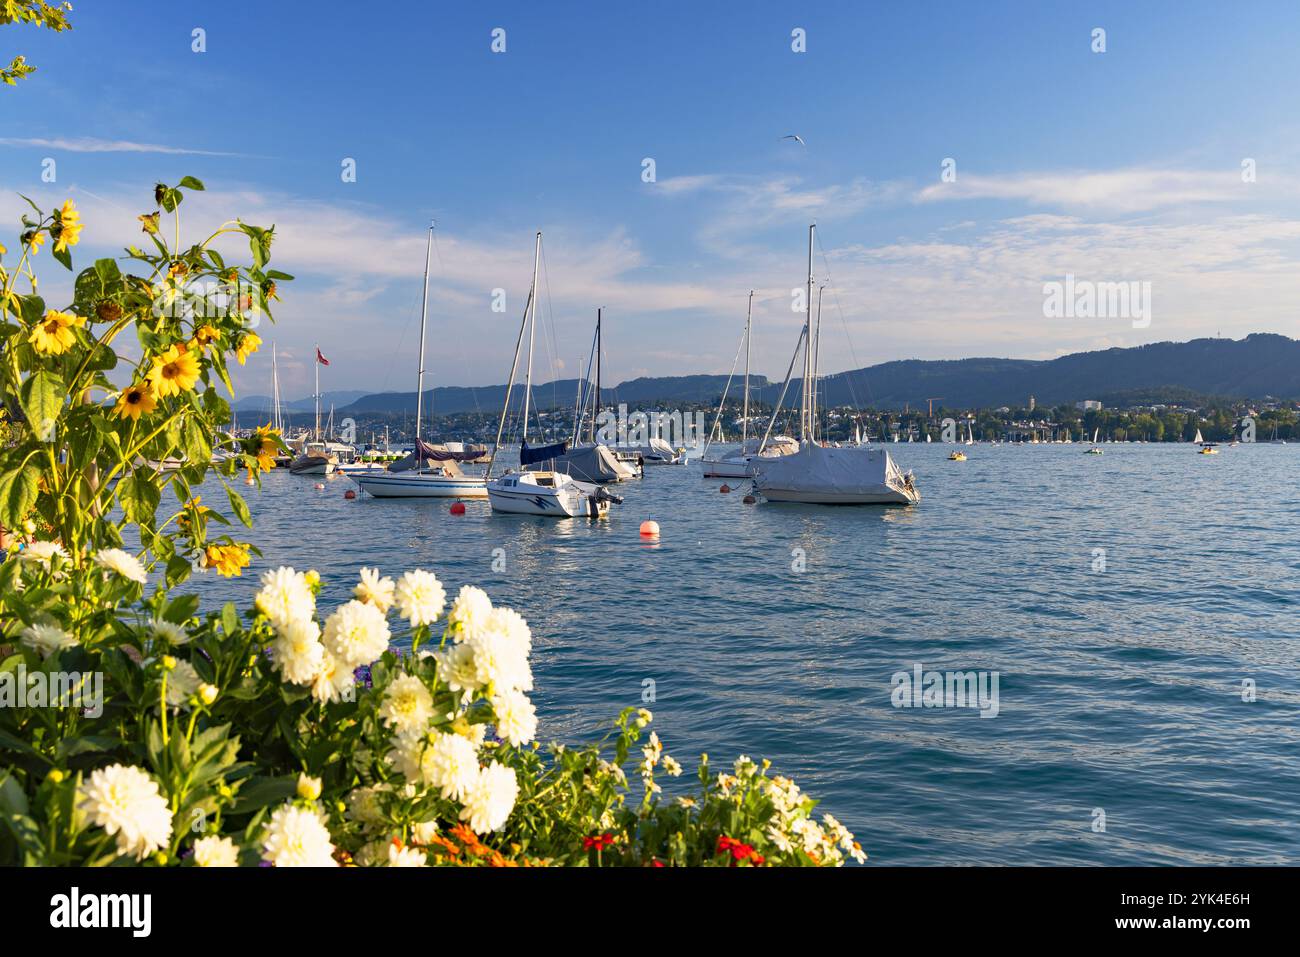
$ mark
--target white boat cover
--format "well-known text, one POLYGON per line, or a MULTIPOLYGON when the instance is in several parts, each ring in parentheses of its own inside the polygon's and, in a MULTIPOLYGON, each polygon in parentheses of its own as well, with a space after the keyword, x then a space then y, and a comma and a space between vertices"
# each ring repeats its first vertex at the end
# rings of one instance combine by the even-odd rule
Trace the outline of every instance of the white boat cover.
POLYGON ((879 447, 857 448, 832 448, 806 442, 793 454, 773 457, 759 456, 750 460, 756 487, 768 500, 832 504, 864 504, 878 502, 909 504, 919 500, 919 495, 885 449, 879 447))
POLYGON ((637 453, 645 458, 664 459, 671 460, 676 458, 676 450, 662 438, 653 437, 643 444, 618 444, 615 448, 621 452, 637 453))
POLYGON ((635 477, 635 471, 629 466, 619 461, 607 446, 598 445, 582 445, 569 448, 564 453, 549 461, 553 470, 568 475, 572 478, 582 482, 601 484, 635 477))
POLYGON ((403 458, 390 464, 388 468, 389 472, 402 472, 420 468, 426 468, 433 464, 443 467, 448 475, 458 475, 463 474, 456 464, 458 460, 463 461, 467 460, 465 453, 451 451, 444 447, 430 444, 422 441, 417 442, 416 449, 403 458))

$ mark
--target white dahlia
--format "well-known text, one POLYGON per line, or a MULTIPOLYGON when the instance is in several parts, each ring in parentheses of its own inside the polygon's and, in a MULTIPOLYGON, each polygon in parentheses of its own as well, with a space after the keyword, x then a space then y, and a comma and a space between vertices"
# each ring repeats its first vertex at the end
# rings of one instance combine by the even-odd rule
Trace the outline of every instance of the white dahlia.
POLYGON ((263 858, 277 867, 332 867, 337 865, 332 856, 334 849, 329 833, 318 811, 286 803, 277 809, 264 827, 262 838, 263 858))
POLYGON ((320 628, 311 618, 299 618, 286 622, 283 629, 277 628, 278 635, 271 647, 273 659, 284 680, 294 684, 304 685, 312 683, 323 666, 325 650, 320 640, 320 628))
POLYGON ((389 763, 410 783, 420 782, 423 778, 422 764, 429 739, 425 734, 394 735, 391 747, 386 756, 389 763))
POLYGON ((315 610, 315 599, 306 575, 286 566, 282 566, 274 570, 265 571, 261 577, 262 586, 255 598, 256 608, 269 618, 279 632, 292 623, 312 618, 315 610))
POLYGON ((181 645, 190 641, 191 637, 182 626, 162 619, 152 619, 149 624, 149 631, 156 640, 160 640, 173 645, 181 645))
POLYGON ((193 848, 195 865, 201 867, 238 867, 238 848, 230 838, 222 836, 209 836, 200 839, 194 843, 193 848))
POLYGON ((186 704, 191 698, 197 694, 203 682, 197 671, 191 663, 183 659, 176 659, 174 668, 167 674, 166 683, 166 699, 169 706, 178 707, 186 704))
POLYGON ((38 652, 42 658, 47 658, 56 652, 79 644, 77 638, 56 625, 48 623, 35 623, 23 629, 21 636, 22 643, 38 652))
POLYGON ((478 774, 465 795, 460 819, 467 822, 472 831, 479 834, 502 829, 512 811, 519 791, 515 770, 493 761, 478 774))
POLYGON ((395 583, 392 578, 382 577, 377 568, 363 568, 359 570, 360 582, 354 587, 354 597, 358 600, 373 605, 383 613, 387 613, 394 601, 395 583))
POLYGON ((401 846, 396 840, 389 844, 388 857, 388 867, 427 867, 427 853, 415 847, 401 846))
POLYGON ((355 684, 355 670, 342 665, 329 651, 323 651, 320 666, 311 682, 311 695, 317 701, 326 704, 348 699, 355 684))
POLYGON ((421 756, 421 770, 426 784, 439 790, 442 798, 460 801, 478 777, 479 767, 476 749, 470 739, 454 734, 435 734, 421 756))
POLYGON ((172 834, 172 814, 154 779, 140 768, 116 764, 95 770, 81 787, 79 808, 96 825, 115 837, 119 854, 131 854, 138 861, 167 844, 172 834))
POLYGON ((435 575, 422 569, 405 572, 396 584, 395 599, 399 613, 409 621, 412 627, 434 623, 441 614, 445 603, 445 590, 435 575))
POLYGON ((412 825, 412 843, 416 845, 426 845, 432 842, 433 837, 437 835, 439 831, 439 826, 437 820, 430 820, 412 825))
POLYGON ((98 551, 92 559, 101 567, 131 581, 141 584, 147 584, 147 574, 143 565, 136 557, 121 549, 112 548, 98 551))
POLYGON ((357 600, 352 600, 337 609, 326 621, 322 640, 325 647, 344 667, 354 668, 371 663, 380 657, 388 648, 390 632, 384 613, 374 606, 357 600))
POLYGON ((535 737, 538 723, 535 707, 523 692, 516 690, 508 690, 493 697, 492 704, 496 719, 497 736, 517 747, 532 741, 535 737))
POLYGON ((24 561, 40 563, 48 568, 53 557, 57 556, 67 562, 68 555, 65 549, 57 543, 46 541, 35 541, 25 544, 18 553, 18 557, 24 561))
POLYGON ((472 649, 474 668, 479 685, 490 685, 499 690, 532 690, 533 681, 526 648, 507 632, 488 627, 467 640, 463 646, 472 649))
POLYGON ((473 634, 485 623, 493 608, 489 596, 482 589, 472 586, 466 585, 461 588, 448 613, 448 621, 456 641, 460 641, 473 634))
POLYGON ((426 729, 433 714, 433 697, 424 684, 417 676, 405 674, 395 679, 386 689, 384 699, 379 711, 380 718, 398 734, 415 733, 426 729))
POLYGON ((503 632, 522 647, 525 653, 531 652, 531 631, 525 619, 511 608, 493 608, 485 627, 503 632))
POLYGON ((444 648, 435 653, 438 679, 452 691, 473 691, 479 688, 481 684, 475 664, 474 648, 468 644, 455 644, 444 648))

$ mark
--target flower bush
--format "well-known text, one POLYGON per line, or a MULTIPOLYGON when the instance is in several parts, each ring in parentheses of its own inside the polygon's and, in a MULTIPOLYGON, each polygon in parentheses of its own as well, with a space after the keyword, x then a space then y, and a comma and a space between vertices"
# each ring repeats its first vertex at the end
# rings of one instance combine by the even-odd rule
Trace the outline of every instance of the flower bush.
POLYGON ((684 773, 652 730, 649 711, 626 709, 603 740, 589 746, 541 745, 532 701, 531 632, 525 618, 469 585, 450 599, 435 573, 417 568, 394 578, 362 568, 350 601, 322 610, 320 576, 284 567, 263 571, 249 604, 201 613, 199 598, 182 587, 193 571, 240 576, 257 550, 228 536, 208 538, 208 526, 230 522, 194 492, 205 479, 223 485, 235 518, 251 525, 248 508, 229 482, 242 467, 254 485, 282 444, 268 428, 240 441, 226 433, 229 358, 241 361, 260 343, 253 329, 288 276, 266 268, 274 232, 233 221, 196 246, 181 247, 177 211, 185 191, 204 187, 188 178, 154 191, 158 209, 139 218, 154 250, 127 249, 126 261, 143 264, 142 275, 123 274, 114 260, 100 260, 77 276, 73 303, 51 310, 38 295, 33 260, 46 240, 67 268, 82 227, 74 204, 26 217, 14 270, 0 269, 3 310, 0 395, 14 427, 0 455, 0 522, 14 533, 0 572, 0 864, 236 866, 832 865, 864 857, 852 835, 788 780, 743 757, 719 773, 702 757, 693 787, 660 785, 684 773), (232 233, 247 237, 253 264, 230 267, 213 244, 232 233), (117 351, 116 339, 133 329, 138 359, 117 351), (169 487, 179 504, 160 520, 161 500, 169 487), (162 237, 161 214, 174 218, 172 245, 162 237))

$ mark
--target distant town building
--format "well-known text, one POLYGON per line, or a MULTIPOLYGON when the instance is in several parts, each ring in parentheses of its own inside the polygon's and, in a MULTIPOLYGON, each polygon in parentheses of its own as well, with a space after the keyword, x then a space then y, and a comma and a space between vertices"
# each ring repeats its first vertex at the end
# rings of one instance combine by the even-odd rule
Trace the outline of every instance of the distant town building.
POLYGON ((1036 400, 1035 396, 1031 394, 1028 399, 1028 411, 1033 412, 1036 407, 1036 400))
POLYGON ((1076 409, 1083 411, 1100 411, 1103 407, 1102 402, 1095 400, 1084 400, 1076 403, 1076 409))

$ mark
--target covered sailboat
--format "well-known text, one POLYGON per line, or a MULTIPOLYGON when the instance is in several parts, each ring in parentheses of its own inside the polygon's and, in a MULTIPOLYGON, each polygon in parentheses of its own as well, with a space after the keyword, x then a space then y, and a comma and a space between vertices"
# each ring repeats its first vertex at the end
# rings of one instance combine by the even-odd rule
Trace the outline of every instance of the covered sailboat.
MULTIPOLYGON (((800 448, 795 454, 771 458, 757 457, 752 463, 755 488, 770 502, 825 504, 916 504, 920 498, 910 472, 905 473, 895 463, 887 450, 879 447, 837 448, 824 446, 814 440, 817 418, 815 379, 817 373, 811 311, 815 225, 810 225, 809 236, 806 318, 795 356, 803 349, 804 366, 800 426, 800 448)), ((768 428, 770 434, 780 407, 779 400, 768 428)))

